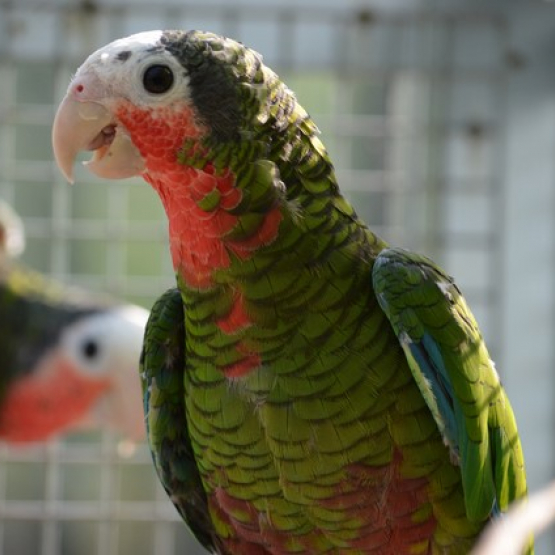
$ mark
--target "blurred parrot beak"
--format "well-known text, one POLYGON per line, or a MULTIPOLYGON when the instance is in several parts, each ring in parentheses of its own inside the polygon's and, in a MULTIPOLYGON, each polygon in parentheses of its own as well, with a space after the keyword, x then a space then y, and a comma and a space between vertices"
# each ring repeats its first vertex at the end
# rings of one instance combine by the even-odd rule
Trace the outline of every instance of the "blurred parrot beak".
POLYGON ((72 91, 77 87, 71 87, 59 107, 53 124, 52 139, 54 155, 58 166, 64 176, 70 183, 74 183, 73 166, 78 153, 85 150, 95 151, 90 161, 84 163, 88 170, 100 177, 110 179, 118 179, 130 177, 140 174, 144 169, 144 160, 126 132, 118 126, 109 110, 99 102, 78 100, 72 91))

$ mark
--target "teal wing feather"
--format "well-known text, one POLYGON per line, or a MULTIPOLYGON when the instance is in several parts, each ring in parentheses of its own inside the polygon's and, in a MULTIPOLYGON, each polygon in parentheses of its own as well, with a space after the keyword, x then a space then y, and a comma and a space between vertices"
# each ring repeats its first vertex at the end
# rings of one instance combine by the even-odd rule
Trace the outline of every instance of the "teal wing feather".
POLYGON ((148 441, 156 471, 163 486, 185 522, 199 542, 209 551, 216 552, 218 543, 209 513, 208 505, 188 432, 184 400, 183 374, 185 370, 185 340, 184 311, 181 296, 177 289, 170 289, 157 300, 153 307, 145 332, 145 339, 141 356, 141 374, 148 441))
POLYGON ((482 521, 501 510, 505 510, 510 502, 526 495, 526 482, 521 445, 512 410, 474 318, 454 281, 429 259, 401 249, 386 249, 377 256, 373 271, 373 283, 380 306, 387 316, 403 349, 413 375, 446 443, 451 450, 453 462, 460 465, 463 484, 466 510, 469 520, 482 521))

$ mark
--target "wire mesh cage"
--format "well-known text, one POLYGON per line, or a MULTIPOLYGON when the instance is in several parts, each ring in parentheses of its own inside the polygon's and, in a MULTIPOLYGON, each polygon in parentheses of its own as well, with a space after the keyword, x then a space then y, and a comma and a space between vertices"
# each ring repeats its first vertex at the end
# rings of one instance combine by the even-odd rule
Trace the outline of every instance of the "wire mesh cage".
MULTIPOLYGON (((445 265, 462 287, 496 358, 504 355, 499 325, 504 305, 498 289, 503 255, 504 157, 507 79, 517 61, 509 59, 506 17, 498 12, 454 13, 412 8, 392 11, 370 3, 354 8, 327 3, 318 10, 300 3, 278 6, 271 2, 143 3, 121 0, 70 2, 0 2, 0 194, 23 216, 29 240, 23 261, 45 273, 150 307, 154 299, 173 283, 173 275, 167 247, 165 217, 154 193, 141 181, 103 182, 78 169, 74 188, 67 186, 55 167, 50 145, 50 130, 56 103, 62 98, 72 73, 91 51, 120 36, 154 28, 200 28, 232 36, 263 53, 265 62, 281 75, 316 121, 336 167, 342 189, 366 222, 389 242, 423 251, 445 265)), ((142 443, 131 450, 109 433, 75 435, 43 446, 0 448, 0 553, 38 555, 174 554, 199 552, 155 478, 148 451, 142 443)))

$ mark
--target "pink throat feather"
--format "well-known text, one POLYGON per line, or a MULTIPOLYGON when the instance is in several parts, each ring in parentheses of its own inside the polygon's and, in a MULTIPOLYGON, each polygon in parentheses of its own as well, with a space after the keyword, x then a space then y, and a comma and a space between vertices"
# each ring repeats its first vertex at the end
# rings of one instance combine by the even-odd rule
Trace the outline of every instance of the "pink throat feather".
POLYGON ((174 267, 188 286, 201 289, 213 286, 212 275, 214 271, 229 268, 231 261, 230 252, 242 259, 249 259, 259 247, 270 243, 277 237, 281 220, 281 213, 278 207, 270 211, 254 235, 244 240, 235 240, 226 237, 238 223, 239 218, 228 211, 238 205, 242 198, 241 190, 235 186, 235 177, 230 170, 218 175, 209 161, 202 170, 181 164, 176 158, 186 139, 200 139, 207 132, 195 123, 194 116, 190 108, 184 105, 181 110, 167 109, 154 112, 123 104, 118 113, 118 119, 125 125, 133 141, 145 159, 146 170, 142 176, 159 193, 169 221, 170 246, 174 267), (218 199, 209 209, 200 207, 199 203, 209 197, 218 199))
MULTIPOLYGON (((175 270, 189 288, 201 290, 214 286, 213 272, 228 269, 232 262, 232 255, 242 260, 248 260, 261 247, 269 244, 277 238, 282 217, 281 211, 277 206, 269 211, 253 235, 242 239, 233 239, 228 235, 240 222, 238 216, 228 212, 238 205, 242 198, 242 192, 236 185, 235 176, 230 170, 218 173, 209 161, 201 170, 178 162, 178 155, 186 139, 199 139, 205 132, 204 128, 196 125, 192 111, 185 105, 181 111, 167 109, 154 113, 124 104, 118 113, 119 120, 124 124, 145 160, 146 169, 142 177, 158 192, 169 220, 170 249, 175 270), (207 208, 206 199, 211 199, 207 208)), ((230 312, 217 321, 218 328, 227 335, 238 334, 253 323, 246 310, 242 293, 237 286, 230 312)), ((250 352, 240 340, 236 347, 241 356, 237 362, 224 368, 227 377, 239 377, 260 366, 260 355, 250 352)))

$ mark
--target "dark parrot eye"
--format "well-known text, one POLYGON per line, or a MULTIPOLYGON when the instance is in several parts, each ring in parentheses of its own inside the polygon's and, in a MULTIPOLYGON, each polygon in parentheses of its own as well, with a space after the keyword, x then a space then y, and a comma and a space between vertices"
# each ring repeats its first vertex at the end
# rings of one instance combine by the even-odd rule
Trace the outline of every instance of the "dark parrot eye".
POLYGON ((146 69, 143 75, 143 85, 145 90, 153 94, 162 94, 168 91, 172 86, 174 82, 174 75, 170 68, 164 65, 152 65, 146 69))
POLYGON ((99 346, 95 339, 89 339, 84 341, 82 345, 82 352, 86 359, 92 359, 96 357, 99 352, 99 346))

